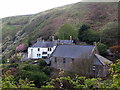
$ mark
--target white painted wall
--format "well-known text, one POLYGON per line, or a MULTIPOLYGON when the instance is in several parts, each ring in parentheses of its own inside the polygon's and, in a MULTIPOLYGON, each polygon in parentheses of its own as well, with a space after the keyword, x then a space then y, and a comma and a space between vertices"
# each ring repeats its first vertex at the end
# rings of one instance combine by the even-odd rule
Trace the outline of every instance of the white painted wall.
POLYGON ((46 56, 51 55, 54 50, 55 50, 56 46, 55 46, 51 48, 51 51, 48 51, 48 48, 38 47, 29 47, 28 50, 28 58, 36 59, 41 58, 43 57, 41 56, 46 56), (47 54, 43 54, 43 52, 47 52, 47 54), (40 51, 38 51, 38 48, 40 48, 40 51), (37 54, 40 54, 40 56, 37 56, 37 54))

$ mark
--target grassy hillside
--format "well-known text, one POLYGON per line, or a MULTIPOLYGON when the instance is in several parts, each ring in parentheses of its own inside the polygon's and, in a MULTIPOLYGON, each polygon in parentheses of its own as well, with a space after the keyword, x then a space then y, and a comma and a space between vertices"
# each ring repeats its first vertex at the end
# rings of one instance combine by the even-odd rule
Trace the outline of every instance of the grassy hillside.
POLYGON ((32 15, 18 16, 3 18, 2 20, 3 24, 2 28, 3 42, 2 49, 3 47, 3 55, 8 56, 6 55, 10 55, 7 53, 14 53, 14 51, 17 45, 21 44, 19 43, 24 43, 28 46, 34 43, 37 39, 37 38, 41 37, 46 40, 50 40, 50 36, 52 35, 56 35, 57 37, 62 38, 62 33, 60 32, 66 30, 66 34, 68 32, 70 32, 69 35, 73 35, 74 39, 77 39, 76 34, 77 36, 77 31, 83 23, 90 25, 92 30, 99 30, 106 25, 111 22, 117 22, 117 15, 118 7, 117 3, 108 2, 104 3, 89 3, 85 2, 87 3, 78 3, 56 8, 42 12, 35 14, 32 15), (71 29, 73 32, 73 33, 71 33, 71 29), (73 34, 74 32, 74 35, 73 34))

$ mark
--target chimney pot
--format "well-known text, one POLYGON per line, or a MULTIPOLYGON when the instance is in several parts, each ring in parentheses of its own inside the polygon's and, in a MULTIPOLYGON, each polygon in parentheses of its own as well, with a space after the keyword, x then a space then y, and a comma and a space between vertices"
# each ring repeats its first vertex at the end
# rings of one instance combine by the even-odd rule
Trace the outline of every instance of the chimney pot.
POLYGON ((54 34, 52 37, 52 41, 54 41, 54 34))
POLYGON ((70 40, 72 40, 72 36, 70 36, 70 40))

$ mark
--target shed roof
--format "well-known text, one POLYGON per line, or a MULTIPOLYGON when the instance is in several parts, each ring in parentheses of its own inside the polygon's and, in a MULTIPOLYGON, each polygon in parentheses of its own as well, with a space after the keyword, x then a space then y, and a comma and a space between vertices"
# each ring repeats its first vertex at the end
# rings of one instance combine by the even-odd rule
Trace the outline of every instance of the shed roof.
POLYGON ((104 57, 98 54, 95 54, 96 58, 103 64, 101 65, 111 64, 113 62, 104 57))
POLYGON ((82 46, 84 45, 59 45, 60 46, 57 46, 56 50, 53 52, 52 56, 57 57, 71 58, 82 58, 88 56, 88 58, 90 54, 91 56, 92 49, 95 47, 91 45, 82 46))

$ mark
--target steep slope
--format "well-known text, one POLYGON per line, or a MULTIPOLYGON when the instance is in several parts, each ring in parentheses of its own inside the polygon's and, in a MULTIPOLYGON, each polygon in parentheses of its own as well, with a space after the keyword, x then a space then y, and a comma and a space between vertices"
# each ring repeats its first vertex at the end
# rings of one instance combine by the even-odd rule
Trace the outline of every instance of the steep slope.
POLYGON ((12 55, 7 53, 14 53, 15 49, 16 46, 21 43, 25 43, 28 46, 34 43, 37 39, 37 38, 41 37, 46 40, 50 39, 51 34, 52 35, 56 35, 62 25, 67 24, 72 25, 72 27, 74 27, 76 33, 77 31, 77 30, 81 25, 85 23, 90 25, 91 27, 91 29, 98 30, 110 22, 116 22, 117 20, 118 3, 109 2, 103 3, 89 3, 85 2, 87 3, 79 3, 68 5, 61 7, 52 9, 47 11, 41 12, 37 14, 21 16, 17 16, 4 18, 2 19, 3 23, 2 29, 3 37, 3 42, 2 46, 3 50, 3 55, 7 56, 8 55, 12 55))

